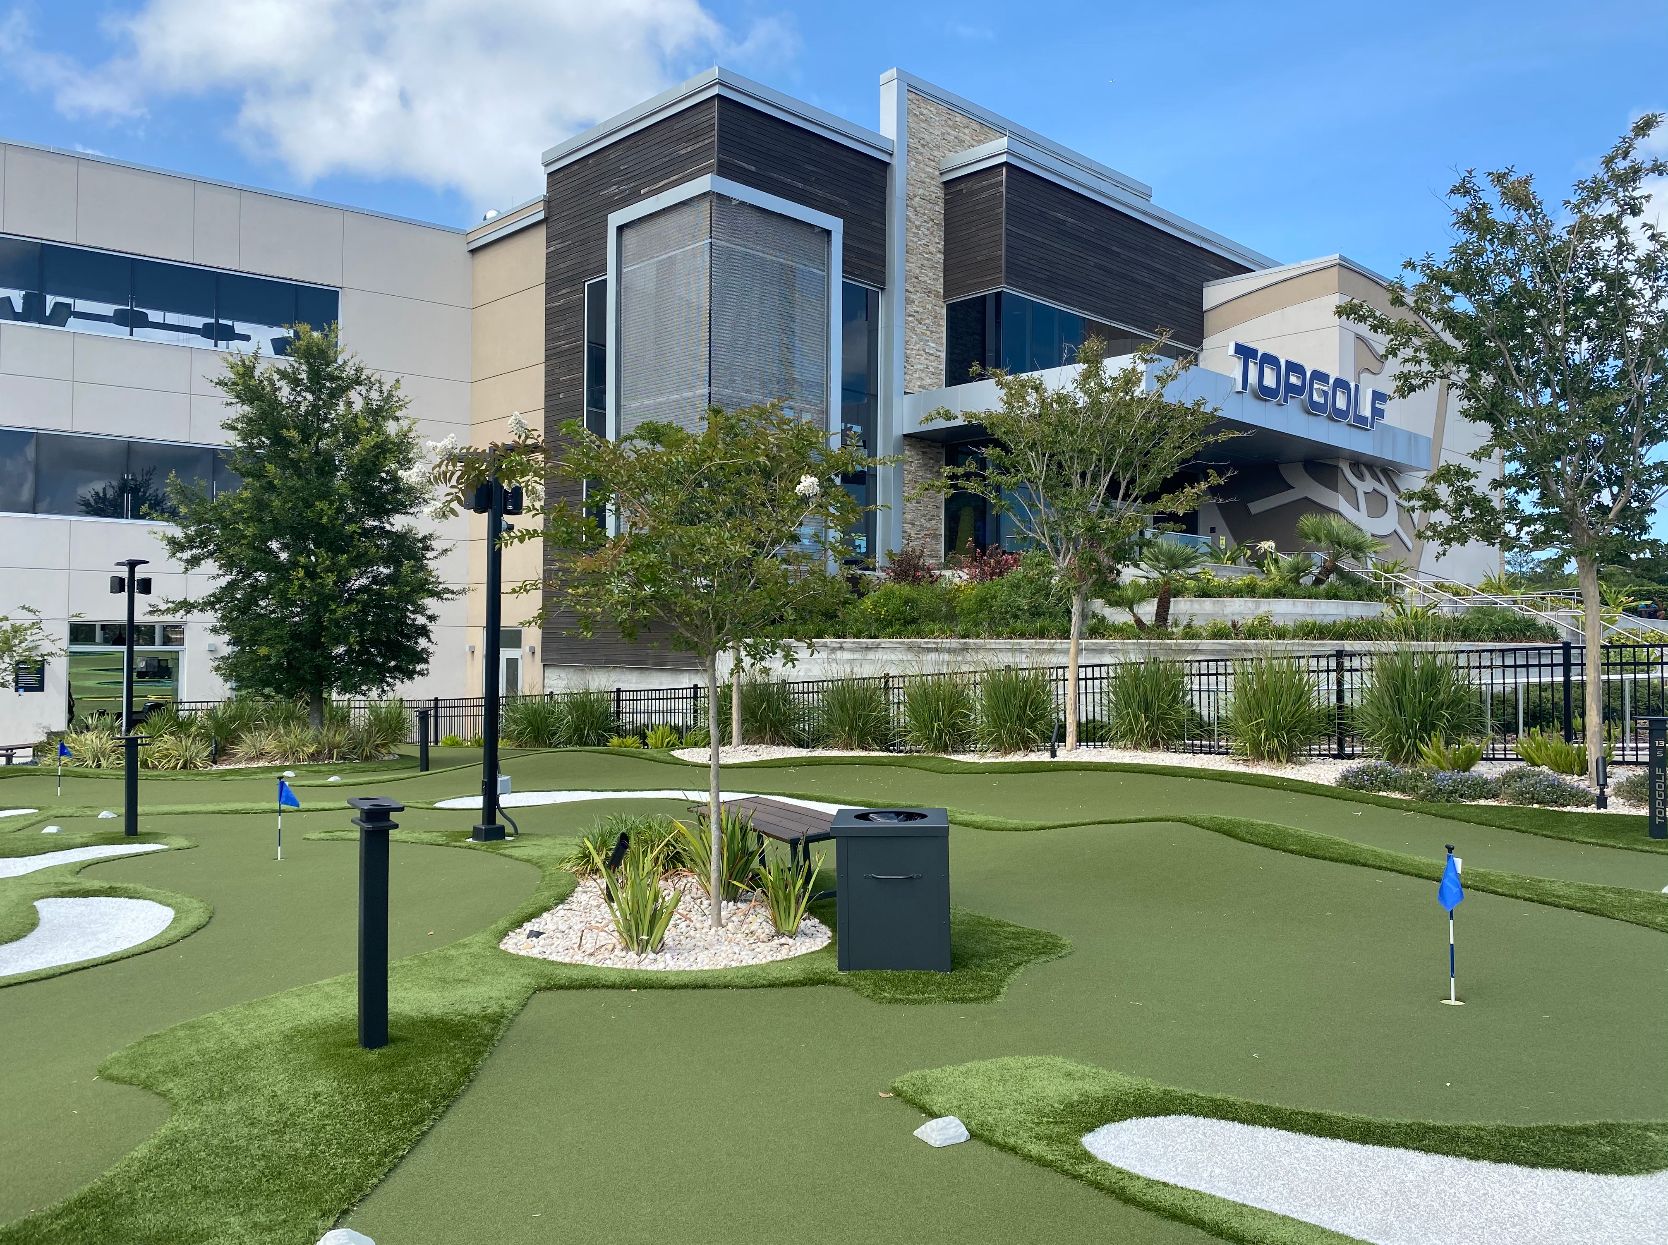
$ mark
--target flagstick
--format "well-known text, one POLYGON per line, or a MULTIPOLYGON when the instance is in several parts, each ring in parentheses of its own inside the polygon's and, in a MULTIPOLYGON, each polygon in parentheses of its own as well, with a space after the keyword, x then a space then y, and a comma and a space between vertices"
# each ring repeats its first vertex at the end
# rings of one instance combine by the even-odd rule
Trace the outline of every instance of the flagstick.
POLYGON ((62 774, 62 756, 60 755, 57 760, 57 789, 56 793, 58 798, 61 798, 62 790, 61 784, 62 774))
POLYGON ((282 861, 282 828, 283 806, 280 801, 278 808, 277 835, 277 860, 282 861))
MULTIPOLYGON (((1444 1004, 1452 1006, 1463 1006, 1464 1002, 1457 999, 1456 988, 1456 968, 1454 922, 1454 909, 1449 909, 1450 963, 1450 997, 1446 1000, 1441 1000, 1444 1004)), ((1462 874, 1463 868, 1460 858, 1454 857, 1456 874, 1462 874)))

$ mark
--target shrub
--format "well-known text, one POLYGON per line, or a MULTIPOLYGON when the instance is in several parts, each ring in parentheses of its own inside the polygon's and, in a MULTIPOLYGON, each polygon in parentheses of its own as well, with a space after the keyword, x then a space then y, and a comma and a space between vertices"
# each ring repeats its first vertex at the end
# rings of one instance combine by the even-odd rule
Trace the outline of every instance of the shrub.
POLYGON ((368 704, 357 727, 356 745, 362 750, 362 756, 355 759, 382 759, 395 755, 399 747, 411 738, 412 720, 410 711, 402 700, 394 698, 375 701, 368 704))
POLYGON ((780 936, 791 937, 797 935, 814 893, 816 874, 821 865, 820 857, 793 860, 786 852, 767 853, 754 867, 752 885, 767 907, 775 930, 780 936))
POLYGON ((1014 637, 1062 638, 1070 634, 1070 600, 1068 591, 1059 583, 1047 558, 1034 553, 1023 556, 1017 569, 1000 578, 964 586, 954 598, 957 634, 971 638, 1014 637))
POLYGON ((245 766, 269 764, 282 758, 277 732, 267 727, 257 725, 247 728, 231 747, 227 757, 234 765, 245 766))
POLYGON ((196 733, 175 731, 151 736, 150 744, 140 750, 142 764, 147 768, 166 771, 183 771, 209 768, 212 758, 212 745, 210 740, 196 733))
POLYGON ((679 866, 681 852, 673 819, 664 815, 612 814, 584 835, 573 851, 561 863, 561 867, 581 877, 596 876, 595 861, 587 846, 593 844, 600 848, 600 859, 606 862, 622 833, 628 837, 628 853, 643 854, 660 874, 679 866))
POLYGON ((683 746, 687 748, 698 748, 705 749, 710 747, 710 732, 705 728, 692 728, 684 733, 683 746))
POLYGON ((1575 776, 1587 774, 1587 752, 1584 745, 1565 741, 1562 736, 1544 732, 1538 728, 1533 728, 1514 742, 1514 752, 1529 765, 1541 767, 1555 773, 1575 776))
POLYGON ((1612 789, 1616 799, 1641 806, 1649 805, 1649 774, 1645 771, 1639 771, 1631 774, 1617 782, 1612 789))
POLYGON ((1114 669, 1107 683, 1108 713, 1107 731, 1110 741, 1137 748, 1161 749, 1186 737, 1192 718, 1187 675, 1181 663, 1164 660, 1149 660, 1119 666, 1114 669))
POLYGON ((742 687, 742 738, 749 743, 803 746, 806 741, 804 725, 804 710, 787 683, 762 680, 746 680, 742 687))
POLYGON ((113 730, 90 727, 86 729, 66 733, 63 738, 71 753, 71 763, 78 766, 97 769, 122 765, 122 745, 113 730))
POLYGON ((1434 771, 1466 772, 1474 768, 1482 759, 1484 750, 1482 744, 1470 742, 1449 745, 1439 736, 1433 736, 1420 747, 1419 758, 1422 767, 1434 771))
POLYGON ((1001 578, 1011 573, 1019 567, 1021 559, 1019 554, 993 546, 982 551, 970 550, 957 556, 955 564, 969 583, 982 583, 1001 578))
POLYGON ((615 735, 608 738, 605 746, 609 748, 632 749, 644 748, 644 741, 637 735, 615 735))
POLYGON ((881 574, 887 584, 916 585, 935 583, 938 578, 937 570, 926 549, 916 544, 910 543, 893 552, 881 574))
POLYGON ((681 735, 677 728, 668 724, 657 724, 650 727, 646 733, 645 742, 648 749, 669 750, 678 747, 681 742, 681 735))
MULTIPOLYGON (((723 808, 720 816, 722 897, 726 901, 736 899, 747 887, 753 873, 757 852, 749 818, 723 808)), ((676 865, 692 873, 703 891, 711 899, 711 861, 712 841, 707 817, 701 816, 689 822, 676 820, 672 822, 676 854, 676 865)))
POLYGON ((583 846, 592 859, 592 865, 621 947, 640 956, 658 951, 682 897, 675 889, 661 887, 661 872, 644 853, 628 852, 612 876, 606 870, 607 854, 588 838, 583 846))
POLYGON ((1507 770, 1499 776, 1500 798, 1511 804, 1553 807, 1591 807, 1594 803, 1594 796, 1585 788, 1540 768, 1521 766, 1507 770))
POLYGON ((891 712, 886 688, 881 681, 872 679, 842 679, 830 683, 822 692, 816 715, 816 737, 823 746, 842 749, 885 750, 892 742, 891 712))
POLYGON ((972 696, 966 684, 954 676, 930 676, 910 679, 905 685, 903 701, 905 738, 909 745, 926 752, 953 753, 967 751, 972 742, 974 713, 972 696))
POLYGON ((979 681, 979 702, 975 735, 980 748, 985 751, 1002 753, 1033 751, 1047 744, 1054 728, 1055 708, 1053 692, 1047 675, 1040 671, 1002 668, 986 671, 979 681))
POLYGON ((297 728, 296 739, 306 739, 305 752, 297 755, 296 760, 336 761, 344 758, 348 752, 350 736, 353 729, 351 722, 345 720, 345 713, 341 718, 327 719, 323 725, 315 730, 305 727, 297 728))
POLYGON ((1317 701, 1316 689, 1305 671, 1293 660, 1264 655, 1237 665, 1232 693, 1222 720, 1234 752, 1255 761, 1287 762, 1327 731, 1331 724, 1331 713, 1317 701))
POLYGON ((502 711, 500 730, 503 742, 511 746, 529 748, 551 748, 560 746, 564 715, 563 707, 557 700, 540 696, 531 696, 508 699, 502 711))
POLYGON ((1434 803, 1463 803, 1496 798, 1500 793, 1500 783, 1488 776, 1469 772, 1445 770, 1417 771, 1418 782, 1411 794, 1422 801, 1434 803))
POLYGON ((1343 769, 1336 779, 1336 785, 1347 789, 1371 792, 1380 792, 1392 790, 1403 771, 1398 767, 1383 761, 1372 760, 1343 769))
POLYGON ((895 582, 884 584, 853 602, 847 611, 842 630, 851 635, 866 637, 913 637, 945 634, 952 630, 954 596, 951 589, 937 583, 921 584, 895 582))
POLYGON ((1362 738, 1384 759, 1401 766, 1418 762, 1422 746, 1431 739, 1465 739, 1483 735, 1484 721, 1479 694, 1447 654, 1407 649, 1383 655, 1376 660, 1356 712, 1356 727, 1362 738))
POLYGON ((464 746, 466 741, 460 736, 454 733, 449 733, 439 740, 438 746, 447 747, 457 747, 464 746))
POLYGON ((594 747, 604 745, 619 729, 614 715, 613 698, 608 691, 600 689, 585 689, 560 695, 553 699, 557 707, 557 726, 553 746, 566 747, 594 747))

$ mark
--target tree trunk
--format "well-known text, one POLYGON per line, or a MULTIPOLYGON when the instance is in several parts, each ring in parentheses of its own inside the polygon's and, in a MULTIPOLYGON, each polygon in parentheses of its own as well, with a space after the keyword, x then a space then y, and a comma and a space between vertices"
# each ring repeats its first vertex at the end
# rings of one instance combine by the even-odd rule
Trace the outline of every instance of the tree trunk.
POLYGON ((720 766, 717 655, 716 651, 706 654, 706 674, 710 739, 709 764, 708 819, 711 849, 710 869, 711 923, 714 928, 722 928, 722 858, 723 852, 720 766))
POLYGON ((1079 727, 1079 682, 1080 650, 1087 594, 1080 586, 1073 591, 1071 601, 1071 624, 1066 667, 1065 710, 1065 747, 1068 752, 1078 747, 1079 727))
POLYGON ((730 735, 730 742, 733 747, 742 744, 742 652, 739 644, 733 649, 731 674, 730 735))
POLYGON ((1312 586, 1319 586, 1325 584, 1333 575, 1337 568, 1338 560, 1336 555, 1328 553, 1323 559, 1312 581, 1312 586))
POLYGON ((324 723, 324 715, 326 703, 325 691, 319 690, 309 692, 307 700, 307 708, 309 725, 315 730, 321 729, 324 723))
POLYGON ((1602 712, 1603 626, 1597 561, 1590 557, 1579 556, 1575 559, 1583 609, 1583 630, 1585 643, 1583 733, 1586 744, 1588 778, 1596 787, 1599 758, 1603 755, 1605 736, 1602 712))
POLYGON ((1161 581, 1155 598, 1155 609, 1153 623, 1154 629, 1163 630, 1168 629, 1172 594, 1172 583, 1166 579, 1161 581))

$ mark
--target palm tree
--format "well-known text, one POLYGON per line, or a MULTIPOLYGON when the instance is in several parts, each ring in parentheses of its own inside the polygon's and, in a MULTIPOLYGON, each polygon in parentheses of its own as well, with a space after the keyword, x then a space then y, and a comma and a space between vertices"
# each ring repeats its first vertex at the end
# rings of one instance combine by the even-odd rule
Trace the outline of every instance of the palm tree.
POLYGON ((1156 539, 1147 543, 1140 563, 1151 575, 1157 586, 1153 623, 1154 628, 1164 631, 1169 625, 1170 609, 1173 590, 1182 580, 1198 571, 1208 560, 1207 555, 1196 547, 1175 541, 1156 539))
POLYGON ((1312 582, 1317 586, 1327 582, 1339 568, 1342 559, 1364 562, 1381 549, 1379 541, 1341 515, 1327 512, 1309 512, 1297 519, 1296 532, 1300 539, 1322 553, 1323 557, 1312 582))

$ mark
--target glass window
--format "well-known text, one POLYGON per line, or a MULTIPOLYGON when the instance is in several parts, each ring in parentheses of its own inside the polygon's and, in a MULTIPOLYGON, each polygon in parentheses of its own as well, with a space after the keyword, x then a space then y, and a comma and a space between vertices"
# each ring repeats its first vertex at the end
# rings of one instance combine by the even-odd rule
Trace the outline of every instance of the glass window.
POLYGON ((519 650, 521 643, 521 628, 501 628, 499 632, 499 645, 500 649, 519 650))
POLYGON ((230 467, 228 451, 217 449, 212 451, 213 458, 212 469, 212 490, 215 495, 234 489, 241 484, 241 477, 230 467))
POLYGON ((0 511, 23 513, 33 513, 35 506, 35 482, 37 437, 35 433, 21 430, 0 429, 0 511))
POLYGON ((44 302, 41 297, 41 243, 13 238, 0 238, 0 320, 39 320, 44 314, 44 302))
POLYGON ((331 325, 339 322, 339 296, 337 291, 305 286, 296 286, 296 320, 322 332, 331 325))
POLYGON ((97 624, 89 622, 70 622, 69 627, 69 644, 95 644, 97 640, 97 624))
POLYGON ((974 368, 988 366, 988 322, 993 311, 994 294, 954 301, 947 306, 947 331, 945 381, 946 386, 965 383, 973 379, 974 368))
POLYGON ((585 285, 585 308, 584 404, 586 429, 598 435, 605 435, 607 343, 606 323, 607 279, 594 279, 585 285))
POLYGON ((175 647, 184 647, 184 624, 172 623, 158 624, 159 642, 162 646, 175 647))
POLYGON ((133 336, 146 340, 201 345, 206 345, 214 339, 215 305, 215 274, 205 270, 145 260, 134 260, 133 265, 133 310, 131 320, 133 336))
POLYGON ((247 350, 258 349, 269 355, 283 355, 289 346, 288 328, 297 318, 296 288, 285 283, 241 275, 219 274, 217 281, 217 323, 215 336, 220 343, 247 350))
MULTIPOLYGON (((878 292, 856 283, 844 282, 842 290, 842 343, 840 431, 845 442, 871 453, 876 449, 876 410, 878 399, 878 292)), ((876 531, 876 515, 866 513, 860 526, 851 533, 854 554, 860 561, 872 561, 876 531)), ((866 471, 846 475, 840 482, 860 505, 872 504, 873 481, 866 471)))
POLYGON ((214 452, 208 447, 136 441, 130 443, 129 470, 132 498, 129 517, 164 520, 176 517, 177 511, 169 499, 169 480, 176 476, 182 484, 211 487, 214 452))
POLYGON ((48 245, 43 250, 43 277, 45 300, 44 323, 57 327, 68 327, 83 332, 127 336, 129 331, 132 261, 126 256, 48 245))
POLYGON ((128 513, 129 496, 122 480, 127 470, 128 443, 121 439, 86 436, 43 435, 37 437, 36 513, 80 515, 109 518, 133 517, 128 513))

